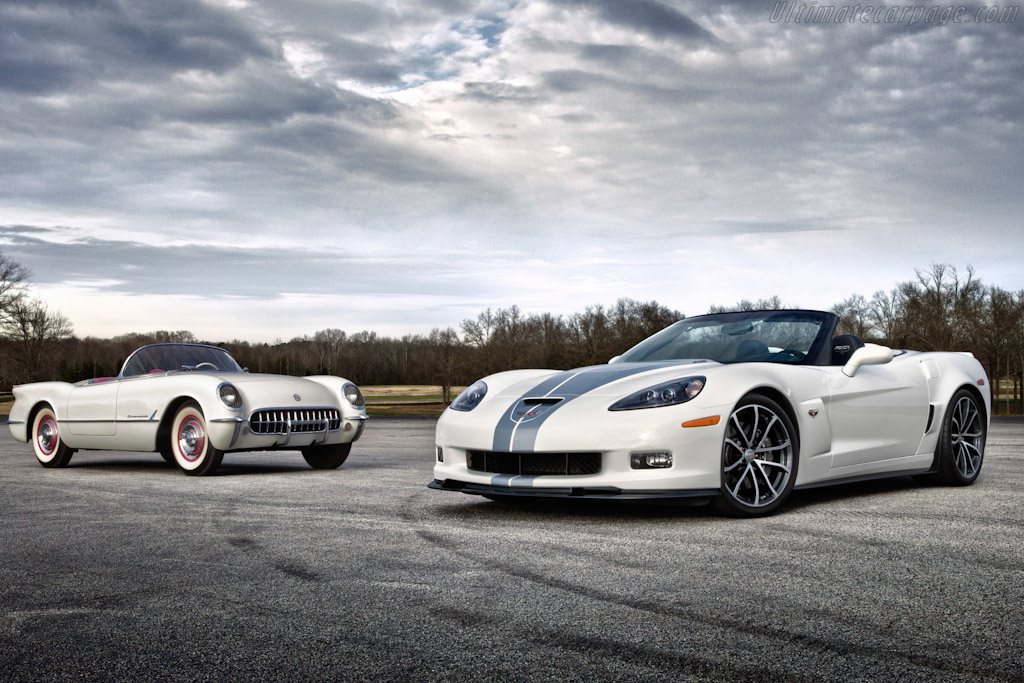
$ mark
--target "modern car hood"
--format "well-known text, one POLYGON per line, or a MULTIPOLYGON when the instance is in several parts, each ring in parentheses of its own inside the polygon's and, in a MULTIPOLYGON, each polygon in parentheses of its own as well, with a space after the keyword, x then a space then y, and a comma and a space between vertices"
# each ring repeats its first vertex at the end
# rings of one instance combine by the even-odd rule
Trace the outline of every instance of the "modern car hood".
POLYGON ((721 365, 714 361, 696 359, 690 360, 632 363, 619 363, 591 366, 558 372, 543 378, 533 378, 517 382, 499 392, 498 396, 510 398, 556 396, 567 398, 586 394, 596 396, 618 396, 634 387, 641 388, 650 384, 666 381, 693 374, 700 374, 709 368, 721 365))

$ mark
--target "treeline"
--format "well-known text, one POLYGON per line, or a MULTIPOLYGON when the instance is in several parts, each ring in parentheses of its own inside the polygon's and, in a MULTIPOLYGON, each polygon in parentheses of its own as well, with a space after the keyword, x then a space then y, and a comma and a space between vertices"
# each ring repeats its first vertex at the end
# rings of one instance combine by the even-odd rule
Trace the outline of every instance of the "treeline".
MULTIPOLYGON (((344 376, 359 384, 440 384, 449 401, 451 387, 470 383, 481 376, 509 368, 536 367, 564 368, 607 362, 611 357, 684 316, 656 303, 620 299, 613 307, 589 306, 585 311, 568 316, 523 313, 517 306, 481 312, 476 318, 463 321, 459 328, 437 328, 425 335, 406 335, 396 339, 365 331, 349 334, 339 329, 327 329, 282 343, 252 343, 241 340, 211 340, 230 351, 238 362, 251 371, 294 375, 331 374, 344 376)), ((49 340, 48 353, 29 364, 19 357, 17 345, 11 338, 0 342, 6 348, 0 359, 0 388, 25 381, 56 379, 67 381, 116 375, 129 352, 150 342, 200 342, 190 331, 160 331, 151 333, 122 335, 108 339, 67 337, 49 340)))
MULTIPOLYGON (((233 340, 205 340, 227 348, 240 363, 252 371, 296 375, 337 374, 364 385, 411 384, 440 384, 450 401, 450 387, 468 384, 482 376, 501 370, 532 367, 567 368, 603 363, 685 315, 653 301, 644 302, 623 298, 611 306, 595 305, 568 316, 545 313, 525 313, 516 306, 487 310, 455 327, 436 328, 428 334, 387 337, 368 331, 351 333, 334 328, 272 344, 233 340)), ((947 264, 935 264, 887 291, 877 291, 870 299, 857 293, 831 307, 841 318, 839 331, 898 348, 944 351, 970 351, 983 362, 992 380, 1001 379, 1006 400, 1022 405, 1022 368, 1024 364, 1024 291, 1012 292, 984 284, 970 267, 964 273, 947 264)), ((20 382, 56 379, 71 381, 117 374, 126 355, 139 346, 163 341, 199 342, 190 331, 168 331, 123 335, 108 339, 73 337, 67 319, 24 295, 28 271, 13 269, 0 253, 0 266, 7 267, 8 287, 0 286, 0 352, 0 391, 20 382), (9 284, 11 274, 22 276, 14 286, 9 284)), ((798 308, 775 297, 753 301, 744 300, 730 306, 712 306, 711 311, 798 308)))

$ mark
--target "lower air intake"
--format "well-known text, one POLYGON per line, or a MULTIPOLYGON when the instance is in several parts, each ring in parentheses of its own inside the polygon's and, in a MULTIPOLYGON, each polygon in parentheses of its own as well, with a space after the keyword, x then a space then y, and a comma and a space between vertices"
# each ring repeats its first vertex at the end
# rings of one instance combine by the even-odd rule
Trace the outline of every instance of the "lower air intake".
POLYGON ((515 453, 472 450, 467 452, 468 470, 497 474, 543 476, 591 475, 601 471, 601 456, 600 452, 564 453, 515 453))

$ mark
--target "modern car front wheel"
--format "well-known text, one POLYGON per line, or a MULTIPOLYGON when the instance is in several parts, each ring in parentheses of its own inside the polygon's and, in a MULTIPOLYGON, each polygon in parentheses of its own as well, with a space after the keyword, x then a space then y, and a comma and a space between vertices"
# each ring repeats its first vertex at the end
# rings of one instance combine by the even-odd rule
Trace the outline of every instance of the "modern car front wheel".
POLYGON ((51 407, 47 405, 38 410, 34 418, 32 426, 32 440, 34 452, 39 462, 43 467, 52 468, 61 468, 66 466, 74 453, 73 449, 68 448, 61 438, 55 414, 51 407))
POLYGON ((938 479, 942 484, 962 486, 971 484, 977 479, 982 465, 986 435, 986 425, 976 396, 966 389, 961 389, 954 395, 949 404, 939 441, 937 458, 938 479))
POLYGON ((175 415, 170 434, 170 450, 177 465, 186 475, 199 476, 212 474, 219 466, 223 457, 223 452, 216 449, 210 441, 207 433, 205 418, 201 409, 195 402, 189 401, 182 405, 175 415))
POLYGON ((301 450, 303 457, 310 466, 315 469, 335 469, 341 466, 347 458, 351 449, 351 443, 319 446, 309 446, 301 450))
POLYGON ((721 494, 716 500, 716 505, 721 512, 732 515, 752 517, 767 515, 776 510, 789 495, 795 483, 798 463, 797 458, 798 449, 795 431, 788 415, 776 402, 765 396, 751 395, 741 400, 732 411, 727 424, 722 449, 722 471, 721 494))

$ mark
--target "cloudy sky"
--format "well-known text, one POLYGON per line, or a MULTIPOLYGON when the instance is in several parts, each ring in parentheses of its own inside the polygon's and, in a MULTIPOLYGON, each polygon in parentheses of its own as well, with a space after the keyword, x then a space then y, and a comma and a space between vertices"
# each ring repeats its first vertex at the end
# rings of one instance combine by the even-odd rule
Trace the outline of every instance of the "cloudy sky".
POLYGON ((205 339, 274 341, 333 327, 395 335, 454 325, 488 307, 520 306, 524 311, 566 313, 622 297, 659 302, 694 316, 715 305, 775 295, 802 308, 826 308, 851 294, 886 290, 936 261, 974 267, 986 283, 1024 290, 1024 15, 1013 5, 967 5, 889 4, 884 13, 837 4, 832 19, 801 20, 802 4, 660 0, 203 0, 0 1, 0 250, 33 270, 34 294, 70 317, 79 336, 185 328, 205 339))

